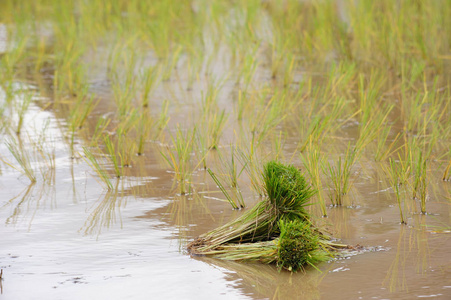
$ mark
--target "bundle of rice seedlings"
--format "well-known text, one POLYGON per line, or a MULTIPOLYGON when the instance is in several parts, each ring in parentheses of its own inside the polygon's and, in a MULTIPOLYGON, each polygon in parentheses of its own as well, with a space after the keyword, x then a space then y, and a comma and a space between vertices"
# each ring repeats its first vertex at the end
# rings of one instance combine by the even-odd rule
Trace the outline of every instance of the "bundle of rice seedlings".
POLYGON ((291 165, 287 166, 278 162, 270 161, 263 168, 263 186, 267 196, 254 207, 238 218, 220 227, 202 235, 188 245, 189 252, 194 255, 205 255, 225 260, 260 262, 268 264, 274 263, 283 268, 293 271, 301 270, 305 264, 313 265, 318 262, 331 258, 330 250, 344 245, 333 244, 327 237, 311 225, 310 219, 305 207, 314 192, 308 185, 298 169, 291 165))
POLYGON ((281 231, 277 246, 277 264, 280 268, 284 268, 295 272, 304 268, 305 265, 310 265, 314 267, 316 263, 329 260, 331 257, 330 247, 327 243, 321 242, 321 235, 307 222, 303 222, 298 220, 285 222, 285 221, 280 220, 279 225, 281 231))

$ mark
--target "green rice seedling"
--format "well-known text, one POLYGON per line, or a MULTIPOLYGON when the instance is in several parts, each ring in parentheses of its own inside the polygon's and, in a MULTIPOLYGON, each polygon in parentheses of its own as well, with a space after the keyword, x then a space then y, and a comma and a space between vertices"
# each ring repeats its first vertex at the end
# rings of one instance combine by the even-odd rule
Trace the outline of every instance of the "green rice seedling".
POLYGON ((197 130, 196 133, 196 140, 195 138, 196 146, 196 152, 198 156, 199 162, 199 166, 200 164, 205 171, 207 168, 207 157, 210 149, 208 145, 207 137, 208 136, 199 130, 197 130))
POLYGON ((107 129, 111 121, 111 119, 102 117, 100 117, 97 122, 95 127, 93 133, 91 134, 90 147, 97 147, 99 144, 99 140, 103 137, 104 133, 107 129))
POLYGON ((161 70, 160 66, 156 65, 158 66, 153 66, 146 69, 142 71, 140 78, 141 86, 143 86, 143 88, 141 98, 141 102, 143 107, 148 107, 149 105, 149 97, 152 91, 158 83, 158 80, 160 76, 161 70))
POLYGON ((191 158, 194 147, 194 143, 195 139, 196 129, 188 130, 185 132, 181 129, 180 125, 177 125, 175 135, 171 135, 172 145, 171 149, 168 145, 165 152, 161 151, 160 152, 163 158, 174 171, 175 173, 175 177, 178 182, 179 187, 181 195, 185 195, 187 191, 187 185, 190 190, 191 186, 189 180, 192 171, 191 158))
POLYGON ((2 134, 6 131, 9 126, 10 121, 7 121, 7 118, 5 114, 5 107, 4 107, 0 105, 0 134, 2 134))
POLYGON ((392 141, 387 146, 389 135, 392 129, 392 126, 387 126, 389 127, 384 127, 380 132, 379 136, 377 139, 377 146, 374 157, 375 161, 382 161, 384 160, 393 153, 397 151, 396 149, 393 149, 395 145, 399 140, 401 137, 401 132, 398 132, 398 133, 392 141))
POLYGON ((133 106, 132 107, 132 102, 134 98, 135 88, 135 81, 132 81, 130 85, 122 84, 117 74, 112 81, 112 87, 114 96, 114 100, 116 104, 119 117, 123 117, 127 115, 133 106))
POLYGON ((241 80, 243 85, 242 88, 243 92, 247 92, 257 69, 258 65, 257 55, 258 47, 254 46, 251 51, 250 53, 246 54, 241 65, 241 69, 237 77, 237 83, 241 82, 241 80))
MULTIPOLYGON (((254 118, 250 122, 250 128, 252 135, 252 143, 259 144, 267 137, 270 132, 274 129, 285 119, 287 115, 286 111, 289 111, 289 107, 286 106, 290 104, 286 100, 286 95, 280 92, 275 92, 274 94, 266 104, 264 104, 263 109, 256 114, 254 118)), ((263 93, 260 100, 264 103, 266 100, 266 93, 263 93)))
POLYGON ((307 138, 305 138, 305 142, 301 144, 300 151, 304 151, 307 145, 314 143, 320 145, 325 135, 329 133, 335 128, 340 126, 333 126, 334 121, 338 119, 342 113, 346 103, 342 97, 333 103, 329 102, 328 104, 333 105, 331 111, 324 116, 320 116, 321 110, 317 115, 310 124, 309 128, 307 130, 307 138))
POLYGON ((352 168, 357 158, 356 148, 351 147, 349 143, 346 152, 343 158, 340 156, 336 165, 332 165, 331 163, 327 161, 324 167, 324 171, 328 173, 332 182, 333 192, 330 197, 333 205, 342 206, 344 197, 349 191, 351 187, 350 177, 352 168))
POLYGON ((304 167, 307 171, 310 177, 310 181, 313 187, 317 192, 316 194, 318 198, 318 202, 320 207, 322 216, 327 218, 327 213, 326 209, 325 200, 322 191, 321 170, 324 165, 324 157, 321 153, 319 147, 310 146, 307 151, 308 154, 304 154, 300 153, 301 159, 303 163, 304 167))
POLYGON ((149 136, 151 131, 154 128, 155 120, 145 112, 140 115, 138 123, 138 127, 137 131, 138 131, 137 155, 141 156, 142 155, 144 154, 144 148, 146 141, 149 136))
POLYGON ((163 81, 167 81, 171 78, 173 71, 176 67, 178 61, 182 52, 183 48, 183 47, 179 45, 172 53, 171 51, 171 56, 166 57, 165 62, 165 64, 162 75, 162 79, 163 81))
POLYGON ((122 176, 122 159, 117 155, 115 147, 112 140, 109 135, 105 135, 104 138, 104 142, 106 149, 106 150, 113 165, 114 171, 117 178, 123 177, 122 176))
POLYGON ((283 82, 283 84, 285 87, 292 83, 293 81, 294 74, 293 74, 296 69, 297 65, 297 62, 294 55, 289 55, 286 59, 284 71, 283 82))
POLYGON ((163 101, 161 109, 158 117, 157 120, 155 128, 156 129, 153 133, 152 139, 158 139, 163 131, 166 127, 168 123, 170 118, 168 114, 169 104, 169 100, 164 100, 166 101, 163 101))
MULTIPOLYGON (((442 179, 444 181, 449 181, 451 178, 450 174, 451 164, 451 158, 449 162, 448 163, 448 164, 445 169, 442 179)), ((449 153, 451 154, 451 147, 449 153)))
POLYGON ((235 198, 237 199, 232 198, 225 188, 221 181, 218 178, 208 167, 207 171, 219 188, 233 208, 233 209, 237 209, 244 208, 244 203, 242 199, 241 193, 234 193, 241 196, 241 198, 235 198))
POLYGON ((70 131, 75 131, 82 128, 87 119, 100 101, 94 102, 94 95, 88 96, 86 90, 81 94, 77 95, 77 100, 76 98, 75 106, 71 109, 69 117, 70 131))
POLYGON ((389 160, 389 165, 388 170, 385 171, 388 173, 389 177, 392 187, 395 192, 395 194, 398 205, 400 216, 401 224, 407 224, 403 213, 402 201, 400 193, 400 186, 402 183, 400 179, 402 178, 402 174, 400 174, 400 170, 395 162, 391 157, 389 160))
POLYGON ((25 58, 27 54, 26 49, 28 44, 30 40, 30 36, 25 32, 23 27, 19 26, 17 31, 10 41, 8 51, 3 54, 0 60, 0 64, 2 71, 3 82, 7 82, 13 79, 16 72, 18 66, 22 63, 25 58))
POLYGON ((227 120, 227 116, 225 114, 225 109, 220 112, 216 112, 209 116, 209 118, 207 126, 209 132, 208 133, 209 138, 210 136, 209 149, 218 149, 219 144, 219 140, 221 136, 226 125, 227 120))
POLYGON ((70 139, 69 146, 70 144, 71 157, 75 157, 74 148, 75 136, 77 131, 81 129, 89 116, 99 102, 100 101, 94 102, 94 96, 88 96, 86 90, 81 93, 82 94, 77 95, 77 99, 74 107, 70 110, 69 115, 69 127, 70 139))
POLYGON ((279 131, 279 134, 275 136, 271 139, 272 143, 272 151, 271 155, 273 160, 278 161, 283 159, 284 158, 283 151, 286 141, 286 134, 285 134, 281 131, 279 131))
POLYGON ((263 188, 261 184, 261 170, 259 165, 260 163, 255 152, 254 146, 251 142, 250 149, 245 149, 237 148, 237 158, 243 167, 246 173, 250 180, 251 186, 258 195, 263 196, 264 192, 263 188))
POLYGON ((6 145, 11 154, 12 154, 18 163, 19 167, 14 166, 13 164, 9 163, 3 159, 1 160, 9 166, 21 172, 29 179, 31 183, 37 182, 34 169, 32 166, 31 158, 29 154, 25 149, 20 139, 18 141, 14 139, 12 140, 6 141, 6 145))
POLYGON ((372 108, 373 114, 371 117, 365 118, 365 122, 361 128, 360 127, 359 137, 355 145, 356 159, 360 156, 365 147, 376 138, 384 126, 390 112, 393 108, 393 105, 389 105, 387 106, 383 106, 378 110, 374 112, 372 108))
MULTIPOLYGON (((220 163, 218 164, 219 176, 222 181, 229 187, 231 188, 232 197, 230 199, 234 199, 235 205, 231 205, 237 208, 244 208, 245 205, 241 191, 238 185, 238 179, 244 170, 244 166, 239 171, 237 164, 235 156, 235 148, 232 144, 230 147, 230 159, 224 157, 223 153, 219 152, 220 163)), ((209 168, 208 173, 213 177, 212 173, 209 168)), ((220 190, 224 192, 224 188, 220 190)), ((228 199, 229 197, 225 195, 228 199)), ((215 178, 213 178, 216 182, 215 178)))
POLYGON ((238 92, 238 96, 235 107, 235 113, 237 116, 237 120, 240 121, 243 119, 244 112, 251 102, 251 100, 249 97, 245 97, 248 95, 246 93, 242 93, 244 92, 240 89, 238 92))
POLYGON ((415 165, 413 182, 412 187, 412 198, 415 199, 417 198, 417 195, 419 195, 420 201, 420 208, 422 214, 426 214, 426 207, 427 185, 427 159, 423 155, 423 151, 419 150, 416 155, 417 156, 415 165))
POLYGON ((32 95, 28 93, 18 99, 16 101, 17 108, 16 108, 18 120, 16 130, 16 134, 20 136, 22 129, 25 116, 32 101, 32 95))
POLYGON ((113 190, 114 187, 110 179, 108 174, 105 170, 100 164, 96 157, 89 148, 85 147, 83 147, 83 151, 85 156, 85 160, 92 168, 97 174, 102 182, 104 183, 108 190, 113 190))
POLYGON ((284 60, 287 46, 287 42, 283 43, 282 41, 282 37, 279 35, 275 34, 272 39, 271 48, 271 55, 270 59, 271 63, 271 77, 272 79, 276 79, 278 74, 279 74, 284 60))
POLYGON ((217 80, 214 78, 209 81, 208 83, 206 92, 202 91, 201 94, 201 100, 202 114, 205 118, 205 116, 209 116, 210 114, 218 109, 218 96, 221 89, 225 81, 225 79, 221 80, 217 80))
POLYGON ((53 185, 55 184, 56 168, 55 157, 56 159, 55 146, 56 145, 50 144, 54 141, 48 141, 48 137, 47 132, 50 122, 50 120, 44 123, 41 132, 36 132, 36 138, 34 138, 34 135, 28 135, 29 143, 35 154, 36 160, 39 160, 39 165, 41 174, 44 182, 53 185))
POLYGON ((190 55, 187 62, 187 71, 188 75, 187 82, 187 90, 192 90, 195 81, 199 79, 199 75, 201 72, 203 64, 204 55, 202 55, 203 50, 201 49, 200 49, 193 53, 190 53, 190 55))

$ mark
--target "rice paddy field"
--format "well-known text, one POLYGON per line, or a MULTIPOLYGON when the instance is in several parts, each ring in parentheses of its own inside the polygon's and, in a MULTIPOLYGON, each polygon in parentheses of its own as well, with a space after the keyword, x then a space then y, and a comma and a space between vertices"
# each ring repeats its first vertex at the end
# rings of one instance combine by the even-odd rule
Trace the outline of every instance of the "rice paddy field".
POLYGON ((44 0, 26 1, 0 0, 0 299, 451 299, 451 2, 447 0, 426 1, 412 0, 189 0, 165 1, 113 0, 75 1, 44 0), (240 217, 268 196, 262 184, 262 166, 269 161, 277 161, 298 168, 314 193, 306 207, 312 223, 342 244, 353 246, 345 255, 292 273, 272 264, 228 260, 189 253, 187 246, 201 235, 240 217))

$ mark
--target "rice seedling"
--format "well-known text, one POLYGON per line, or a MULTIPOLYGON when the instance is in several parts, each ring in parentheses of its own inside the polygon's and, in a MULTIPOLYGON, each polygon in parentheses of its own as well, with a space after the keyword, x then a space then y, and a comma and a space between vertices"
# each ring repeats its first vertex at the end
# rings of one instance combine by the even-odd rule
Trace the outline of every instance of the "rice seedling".
POLYGON ((159 76, 161 72, 160 66, 152 66, 142 71, 140 78, 141 86, 143 86, 141 98, 142 107, 148 107, 149 105, 149 95, 150 97, 152 91, 158 83, 159 76))
MULTIPOLYGON (((307 130, 307 137, 301 145, 300 150, 302 153, 308 145, 314 143, 320 145, 325 135, 326 135, 338 126, 333 126, 333 122, 338 119, 340 115, 341 115, 346 104, 346 102, 341 98, 333 103, 329 102, 328 104, 333 105, 331 111, 324 116, 321 116, 321 111, 314 117, 307 130)), ((320 110, 324 110, 323 109, 328 106, 326 105, 320 110)), ((303 121, 302 118, 301 116, 301 121, 303 121)))
POLYGON ((420 203, 420 209, 422 214, 426 214, 426 209, 427 177, 427 160, 423 155, 423 151, 419 150, 416 155, 416 161, 414 171, 414 175, 412 187, 412 198, 415 199, 417 198, 417 195, 419 195, 420 203))
POLYGON ((246 108, 249 107, 250 102, 251 103, 250 98, 246 98, 245 99, 246 95, 241 89, 238 92, 238 97, 236 101, 235 109, 235 113, 237 116, 237 120, 240 121, 243 119, 243 115, 245 111, 246 108))
POLYGON ((400 189, 402 182, 401 180, 402 176, 398 167, 395 161, 391 158, 389 160, 389 165, 388 169, 385 170, 389 177, 391 185, 395 193, 397 204, 398 202, 398 207, 400 215, 400 218, 401 224, 407 224, 404 216, 402 204, 403 202, 401 198, 400 189))
POLYGON ((246 55, 243 60, 241 65, 241 69, 237 77, 237 83, 243 81, 242 91, 247 92, 257 69, 258 65, 257 55, 258 47, 254 46, 251 51, 250 53, 246 54, 246 55))
POLYGON ((196 255, 206 255, 221 259, 245 261, 258 261, 264 263, 277 263, 280 268, 285 268, 291 271, 296 271, 303 268, 307 264, 312 264, 321 261, 320 257, 328 256, 325 251, 334 247, 327 241, 327 237, 321 234, 310 226, 309 216, 305 208, 314 192, 306 183, 299 171, 294 167, 271 161, 264 165, 263 183, 267 197, 261 201, 254 207, 236 219, 220 227, 202 235, 187 246, 190 253, 196 255))
POLYGON ((21 172, 29 179, 31 183, 35 183, 36 181, 35 171, 32 165, 31 158, 28 152, 24 149, 24 145, 22 143, 20 139, 18 140, 13 139, 13 140, 6 141, 6 145, 8 149, 13 156, 16 160, 19 165, 18 167, 2 159, 3 162, 9 166, 21 172))
POLYGON ((236 160, 235 148, 232 144, 230 147, 230 159, 224 157, 223 153, 219 152, 220 163, 218 165, 218 170, 219 178, 209 169, 207 170, 210 175, 220 188, 223 193, 229 201, 229 202, 233 201, 235 203, 231 203, 234 208, 244 208, 245 206, 244 200, 242 195, 241 190, 238 185, 238 179, 244 170, 244 166, 238 172, 238 168, 236 160), (223 184, 220 181, 224 182, 227 187, 231 188, 232 198, 230 195, 225 189, 223 184))
POLYGON ((188 130, 185 132, 181 129, 180 125, 177 125, 175 135, 171 135, 172 147, 166 146, 164 152, 160 150, 161 155, 169 166, 174 170, 175 174, 175 178, 178 182, 179 187, 181 195, 185 195, 187 191, 187 185, 190 190, 191 186, 189 180, 192 170, 192 165, 191 158, 194 147, 194 143, 195 139, 196 129, 188 130))
POLYGON ((261 184, 261 171, 257 155, 254 151, 254 145, 251 143, 250 149, 245 149, 237 148, 237 159, 239 160, 251 182, 251 186, 256 193, 261 196, 265 193, 261 184))
POLYGON ((107 129, 111 121, 111 119, 110 118, 100 117, 97 122, 94 129, 92 135, 91 133, 90 147, 95 147, 99 145, 99 140, 103 138, 104 133, 107 129))
MULTIPOLYGON (((250 122, 249 126, 252 136, 252 143, 259 144, 267 137, 270 132, 274 129, 286 118, 288 109, 286 106, 290 104, 286 100, 286 95, 282 93, 275 92, 268 102, 264 105, 262 110, 258 112, 250 122)), ((261 100, 263 104, 266 100, 266 92, 261 95, 261 100)))
POLYGON ((16 101, 17 109, 16 107, 17 115, 18 119, 16 129, 16 134, 20 136, 22 129, 26 112, 27 112, 30 104, 31 104, 32 100, 32 95, 30 94, 26 94, 18 99, 16 101))
POLYGON ((106 147, 107 152, 111 161, 112 162, 116 177, 118 178, 122 177, 122 169, 123 167, 122 160, 116 153, 115 147, 112 140, 109 135, 105 135, 104 138, 104 143, 106 147))
POLYGON ((311 183, 313 188, 317 191, 316 194, 318 198, 318 202, 320 207, 322 216, 327 218, 327 213, 326 209, 325 200, 322 191, 321 170, 324 165, 324 157, 321 153, 319 148, 311 146, 307 151, 308 154, 304 154, 300 153, 301 158, 303 165, 310 177, 311 183))
POLYGON ((332 192, 330 196, 333 205, 340 206, 343 204, 344 197, 349 191, 351 187, 351 183, 350 181, 352 168, 357 158, 357 150, 349 144, 343 158, 340 155, 336 164, 337 165, 332 165, 328 160, 324 166, 324 171, 328 173, 332 182, 332 192))
POLYGON ((209 174, 226 198, 233 208, 234 209, 238 209, 243 208, 245 207, 241 194, 237 188, 235 186, 235 190, 239 192, 234 194, 238 194, 242 198, 239 198, 239 197, 235 199, 232 197, 230 195, 227 191, 222 183, 214 173, 208 168, 207 170, 209 174))
POLYGON ((372 116, 367 118, 365 115, 368 112, 364 112, 362 118, 364 118, 364 122, 361 128, 360 127, 359 137, 355 145, 356 159, 361 155, 365 147, 377 137, 381 129, 384 128, 384 124, 386 121, 390 112, 393 108, 393 105, 389 105, 387 106, 383 106, 376 111, 372 109, 368 110, 372 112, 372 116))
POLYGON ((152 117, 148 116, 145 112, 139 117, 137 132, 138 131, 137 155, 140 156, 144 154, 144 149, 145 143, 150 134, 151 130, 154 125, 155 121, 152 117))
POLYGON ((152 137, 154 139, 158 139, 163 131, 166 127, 168 123, 170 118, 168 114, 169 105, 169 101, 165 99, 162 104, 160 112, 158 116, 156 124, 154 133, 152 137))
POLYGON ((130 84, 122 84, 117 74, 112 80, 112 87, 114 94, 114 99, 116 104, 119 117, 123 117, 127 115, 130 111, 132 106, 132 102, 134 98, 135 94, 134 94, 136 89, 135 84, 135 80, 131 80, 130 84))
MULTIPOLYGON (((448 164, 445 169, 442 179, 444 181, 449 181, 451 178, 450 174, 451 164, 451 158, 449 162, 448 163, 448 164)), ((451 154, 451 147, 450 150, 448 153, 451 154)))
POLYGON ((401 132, 398 132, 398 133, 388 145, 388 138, 392 129, 392 126, 388 126, 383 128, 380 132, 379 136, 377 139, 377 145, 374 157, 375 161, 382 161, 386 160, 388 156, 397 151, 397 149, 393 149, 395 145, 399 140, 401 137, 401 132))
POLYGON ((74 133, 75 131, 82 128, 87 119, 95 108, 98 105, 99 101, 94 101, 95 96, 93 95, 88 96, 85 88, 81 93, 77 95, 77 100, 76 98, 75 106, 70 110, 69 117, 69 125, 70 123, 69 130, 74 133))
POLYGON ((182 52, 183 48, 182 46, 178 46, 174 51, 175 52, 171 52, 171 56, 167 57, 166 58, 164 68, 162 74, 162 80, 164 81, 168 81, 171 77, 172 73, 176 66, 182 52))
POLYGON ((272 148, 271 155, 272 159, 276 161, 283 160, 284 156, 283 151, 286 141, 286 134, 283 134, 283 131, 280 131, 278 135, 274 136, 271 140, 272 144, 272 148))
POLYGON ((113 190, 113 185, 110 179, 108 174, 105 170, 101 165, 96 157, 96 156, 89 148, 85 147, 83 147, 84 156, 85 160, 92 168, 97 174, 102 182, 104 183, 108 190, 113 190))

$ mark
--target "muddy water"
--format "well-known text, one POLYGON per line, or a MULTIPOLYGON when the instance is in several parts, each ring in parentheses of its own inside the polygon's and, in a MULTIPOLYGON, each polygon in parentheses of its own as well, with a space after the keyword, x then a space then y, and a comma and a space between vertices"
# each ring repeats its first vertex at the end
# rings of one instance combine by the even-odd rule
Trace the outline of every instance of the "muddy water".
MULTIPOLYGON (((173 173, 162 162, 158 145, 149 145, 144 156, 138 156, 124 178, 114 183, 119 187, 113 192, 106 192, 95 173, 80 154, 73 157, 67 141, 66 111, 52 109, 44 88, 17 83, 15 88, 33 92, 33 99, 25 116, 25 133, 18 143, 32 158, 32 167, 38 179, 33 185, 23 174, 4 163, 0 163, 0 267, 3 271, 3 278, 0 282, 0 299, 294 299, 414 299, 418 298, 451 299, 451 285, 450 182, 432 181, 427 205, 428 215, 410 214, 406 226, 399 224, 399 214, 395 198, 384 173, 369 157, 362 158, 352 178, 353 188, 344 207, 328 207, 328 218, 316 218, 316 222, 326 228, 343 243, 363 246, 364 250, 351 253, 345 258, 319 265, 317 270, 310 268, 304 273, 279 272, 275 266, 230 262, 202 257, 190 257, 184 247, 197 236, 239 216, 244 211, 233 211, 204 170, 194 170, 195 193, 184 196, 178 195, 173 186, 173 173), (54 153, 55 168, 51 167, 35 148, 40 142, 48 153, 54 153)), ((103 98, 88 122, 93 128, 98 117, 112 113, 111 95, 103 72, 93 73, 91 90, 103 98)), ((155 93, 154 101, 158 106, 166 98, 195 99, 203 87, 194 85, 192 92, 168 90, 163 84, 155 93)), ((181 102, 171 107, 170 127, 179 120, 193 115, 197 103, 181 102)), ((357 125, 351 125, 337 133, 340 139, 328 140, 330 146, 343 150, 347 141, 358 137, 357 125)), ((297 147, 296 129, 287 126, 282 129, 289 133, 281 155, 290 158, 297 147)), ((234 111, 229 101, 234 91, 234 83, 225 83, 219 102, 228 113, 234 111)), ((260 199, 249 187, 245 178, 241 185, 246 204, 250 207, 260 199)), ((0 155, 5 162, 15 162, 6 144, 10 136, 0 136, 0 155)), ((89 136, 79 135, 74 141, 76 152, 89 143, 89 136)), ((226 128, 221 144, 228 145, 235 135, 234 128, 226 128)), ((227 63, 218 61, 212 69, 219 76, 227 63)), ((213 169, 218 160, 213 152, 209 161, 213 169)), ((0 104, 4 103, 6 95, 0 91, 0 104)), ((296 156, 292 162, 297 166, 303 165, 296 156)), ((440 178, 438 162, 436 172, 431 178, 440 178)), ((318 216, 317 207, 312 205, 312 214, 318 216)))
MULTIPOLYGON (((55 153, 56 168, 49 182, 38 181, 30 185, 27 178, 17 171, 2 165, 0 180, 0 211, 1 227, 0 267, 3 271, 1 299, 199 299, 409 299, 422 298, 449 299, 451 295, 451 235, 440 228, 450 223, 449 205, 443 202, 449 192, 449 183, 435 183, 437 193, 428 204, 429 215, 414 214, 408 220, 408 226, 400 225, 392 191, 386 188, 382 173, 369 164, 358 172, 349 207, 328 208, 328 219, 317 219, 345 244, 366 246, 366 251, 352 253, 346 258, 321 264, 319 270, 309 269, 304 273, 278 272, 277 267, 221 261, 202 257, 190 257, 183 247, 198 235, 228 221, 243 212, 231 210, 230 205, 220 201, 220 195, 203 170, 197 170, 194 175, 195 181, 202 183, 195 194, 184 196, 177 195, 172 188, 172 175, 152 153, 137 159, 144 176, 129 176, 118 183, 120 187, 117 193, 104 191, 86 162, 80 157, 72 159, 65 138, 63 122, 51 112, 43 110, 39 92, 27 85, 21 89, 34 90, 35 97, 26 116, 26 130, 33 133, 23 142, 25 149, 34 155, 30 145, 42 135, 36 129, 47 125, 45 147, 55 153)), ((249 191, 243 191, 246 201, 250 206, 259 199, 249 191)), ((13 161, 5 143, 0 144, 3 160, 13 161)), ((50 172, 48 167, 37 157, 35 169, 50 172)), ((84 144, 84 140, 78 140, 75 144, 84 144)), ((288 140, 287 146, 295 142, 288 140)))

